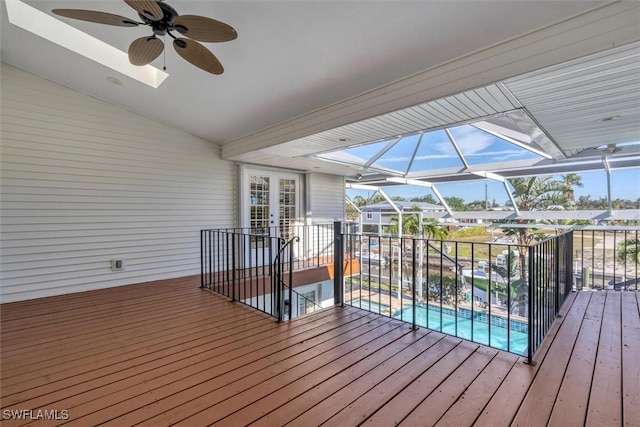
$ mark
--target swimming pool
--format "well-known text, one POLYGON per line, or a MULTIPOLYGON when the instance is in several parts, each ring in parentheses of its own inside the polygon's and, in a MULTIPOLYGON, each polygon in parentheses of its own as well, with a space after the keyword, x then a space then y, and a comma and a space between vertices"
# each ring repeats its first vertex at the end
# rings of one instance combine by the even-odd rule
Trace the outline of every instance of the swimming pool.
POLYGON ((345 304, 348 304, 354 307, 360 308, 377 313, 389 313, 390 309, 389 305, 379 303, 365 299, 354 299, 350 301, 346 301, 345 304))
MULTIPOLYGON (((528 339, 527 324, 522 322, 510 320, 510 328, 505 327, 506 319, 491 315, 491 326, 488 321, 489 317, 486 313, 476 312, 472 313, 469 309, 458 308, 457 318, 454 310, 430 305, 418 304, 416 308, 416 324, 420 326, 476 342, 512 352, 518 354, 524 354, 528 345, 528 339)), ((403 309, 395 311, 391 317, 408 322, 412 322, 413 310, 411 305, 405 305, 403 309)))

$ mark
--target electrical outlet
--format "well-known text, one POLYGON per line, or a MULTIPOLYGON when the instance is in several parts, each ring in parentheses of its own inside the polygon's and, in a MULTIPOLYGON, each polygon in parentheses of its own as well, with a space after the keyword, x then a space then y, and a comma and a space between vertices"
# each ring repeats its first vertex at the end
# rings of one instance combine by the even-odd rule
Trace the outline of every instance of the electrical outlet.
POLYGON ((123 259, 112 259, 111 262, 111 267, 112 271, 120 271, 124 270, 125 266, 125 260, 123 259))

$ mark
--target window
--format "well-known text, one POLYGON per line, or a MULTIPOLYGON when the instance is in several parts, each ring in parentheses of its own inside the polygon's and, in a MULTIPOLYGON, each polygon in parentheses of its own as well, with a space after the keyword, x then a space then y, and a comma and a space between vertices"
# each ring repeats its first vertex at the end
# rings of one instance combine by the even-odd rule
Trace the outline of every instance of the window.
POLYGON ((306 314, 314 311, 315 304, 316 298, 316 291, 312 290, 307 292, 301 293, 298 299, 298 315, 306 314))

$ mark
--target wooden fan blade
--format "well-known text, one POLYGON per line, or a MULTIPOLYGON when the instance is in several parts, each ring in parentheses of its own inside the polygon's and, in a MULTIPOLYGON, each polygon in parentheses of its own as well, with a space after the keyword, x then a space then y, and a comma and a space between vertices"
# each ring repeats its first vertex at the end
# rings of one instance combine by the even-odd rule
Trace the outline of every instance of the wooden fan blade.
POLYGON ((140 14, 152 20, 156 21, 163 19, 164 13, 160 7, 155 0, 124 0, 126 4, 130 6, 140 14))
POLYGON ((174 28, 180 33, 195 40, 206 42, 224 42, 236 39, 237 33, 234 28, 222 22, 202 16, 192 15, 182 15, 177 17, 173 24, 174 28))
POLYGON ((131 44, 128 51, 129 60, 131 64, 139 66, 148 64, 157 58, 162 52, 164 48, 163 42, 159 39, 153 36, 146 36, 135 40, 131 44))
POLYGON ((129 18, 113 14, 96 11, 72 9, 55 9, 51 12, 60 16, 91 22, 116 26, 131 27, 139 26, 139 23, 129 18))
POLYGON ((184 38, 179 38, 174 40, 173 45, 178 54, 187 61, 203 70, 213 74, 222 74, 224 70, 221 64, 212 52, 196 41, 184 38))

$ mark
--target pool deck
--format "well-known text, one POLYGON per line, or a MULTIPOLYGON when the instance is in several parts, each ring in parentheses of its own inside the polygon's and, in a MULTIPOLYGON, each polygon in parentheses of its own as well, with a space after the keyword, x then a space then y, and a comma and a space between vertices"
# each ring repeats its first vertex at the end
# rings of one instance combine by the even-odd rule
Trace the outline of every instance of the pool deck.
POLYGON ((521 357, 425 329, 414 330, 405 323, 351 307, 333 307, 280 324, 264 314, 200 288, 197 277, 163 281, 1 305, 1 404, 3 410, 68 410, 68 418, 55 421, 4 420, 2 426, 25 425, 146 425, 150 426, 179 425, 297 425, 446 426, 568 426, 572 425, 637 426, 640 421, 640 322, 638 292, 582 292, 572 294, 535 359, 536 365, 527 365, 521 357))

